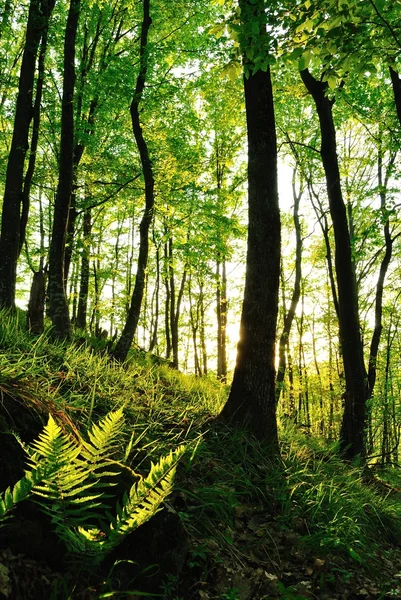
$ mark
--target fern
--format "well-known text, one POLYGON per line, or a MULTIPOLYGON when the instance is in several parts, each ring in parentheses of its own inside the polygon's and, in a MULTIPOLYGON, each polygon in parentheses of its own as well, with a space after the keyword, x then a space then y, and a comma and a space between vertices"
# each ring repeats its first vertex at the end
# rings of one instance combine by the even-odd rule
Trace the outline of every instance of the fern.
POLYGON ((114 547, 122 541, 123 537, 150 519, 160 508, 160 506, 167 496, 171 493, 174 476, 178 462, 184 454, 185 450, 185 446, 181 446, 174 451, 172 451, 166 456, 162 457, 156 465, 152 463, 151 469, 148 476, 132 486, 129 492, 124 494, 123 505, 117 504, 117 513, 115 518, 111 520, 110 530, 107 541, 105 543, 110 548, 114 547))
POLYGON ((56 527, 72 526, 88 522, 89 518, 97 516, 92 509, 99 504, 98 500, 101 495, 100 491, 94 490, 96 481, 90 478, 91 470, 90 466, 80 459, 81 445, 65 435, 50 414, 48 422, 38 439, 31 444, 32 453, 29 462, 36 468, 43 464, 51 467, 50 475, 34 486, 33 492, 43 499, 40 503, 45 512, 49 514, 56 527))
POLYGON ((83 441, 83 445, 81 454, 86 463, 91 469, 93 473, 102 477, 116 475, 116 471, 105 471, 113 462, 113 458, 121 447, 121 439, 124 434, 125 421, 122 407, 116 411, 109 413, 98 425, 93 424, 91 430, 88 432, 89 442, 83 441))
POLYGON ((57 533, 72 554, 95 564, 100 563, 106 553, 119 544, 124 537, 151 518, 160 508, 162 502, 171 491, 176 466, 185 451, 183 446, 161 458, 157 464, 152 463, 149 475, 135 484, 123 496, 122 504, 117 502, 116 514, 113 518, 107 510, 104 500, 110 497, 106 490, 112 485, 110 478, 120 474, 119 465, 115 458, 120 448, 125 425, 123 411, 120 409, 109 414, 88 432, 88 441, 79 440, 64 433, 51 416, 39 437, 26 449, 29 456, 28 462, 31 469, 13 488, 9 488, 0 495, 0 520, 4 519, 16 504, 34 493, 42 509, 50 516, 57 533), (105 516, 109 518, 109 523, 104 522, 105 516))
POLYGON ((45 470, 42 466, 25 473, 24 477, 17 482, 12 488, 8 487, 0 496, 0 522, 5 520, 16 504, 28 498, 32 492, 32 488, 49 475, 49 469, 45 470))

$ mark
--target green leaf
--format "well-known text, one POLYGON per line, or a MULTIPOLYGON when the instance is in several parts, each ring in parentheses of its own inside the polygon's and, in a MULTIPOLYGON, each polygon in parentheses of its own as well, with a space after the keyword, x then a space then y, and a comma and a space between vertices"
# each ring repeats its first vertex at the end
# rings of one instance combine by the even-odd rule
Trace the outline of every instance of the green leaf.
POLYGON ((305 69, 309 66, 311 58, 311 52, 307 49, 302 55, 299 60, 298 67, 300 71, 304 70, 305 69))

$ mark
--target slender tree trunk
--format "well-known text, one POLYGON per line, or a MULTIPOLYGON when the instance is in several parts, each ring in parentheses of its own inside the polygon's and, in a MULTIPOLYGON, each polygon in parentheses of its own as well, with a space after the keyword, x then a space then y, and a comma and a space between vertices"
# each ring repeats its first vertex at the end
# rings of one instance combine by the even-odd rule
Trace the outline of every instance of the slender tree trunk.
MULTIPOLYGON (((245 101, 247 122, 248 150, 248 233, 245 287, 236 364, 232 386, 228 400, 222 412, 222 418, 241 425, 246 425, 254 435, 270 443, 273 453, 278 453, 275 389, 275 350, 280 270, 280 220, 277 185, 277 147, 272 85, 269 66, 265 71, 259 70, 254 73, 248 59, 244 59, 246 69, 250 71, 244 78, 245 101)), ((259 38, 269 44, 265 24, 264 2, 259 0, 255 3, 250 0, 240 0, 241 17, 245 26, 255 21, 260 24, 259 38)))
POLYGON ((114 356, 120 361, 125 361, 136 332, 140 314, 145 285, 146 269, 148 260, 149 244, 149 230, 153 219, 154 199, 154 178, 152 165, 147 144, 144 137, 140 121, 139 106, 145 85, 147 72, 148 44, 148 33, 152 21, 150 15, 150 0, 143 0, 143 17, 140 44, 140 66, 134 94, 130 109, 133 130, 141 161, 145 183, 145 210, 140 225, 140 242, 136 278, 129 311, 124 329, 114 351, 114 356))
POLYGON ((28 149, 29 130, 34 111, 32 105, 36 62, 40 41, 45 23, 45 17, 42 13, 42 4, 40 0, 31 0, 29 9, 25 43, 20 72, 12 141, 7 165, 2 213, 0 244, 0 307, 15 308, 16 270, 20 247, 20 215, 23 197, 24 168, 26 153, 28 149))
POLYGON ((49 290, 50 312, 55 336, 62 338, 71 338, 71 327, 64 283, 64 268, 65 244, 73 182, 74 121, 75 54, 75 47, 81 0, 71 0, 67 21, 64 45, 64 64, 61 132, 59 181, 55 200, 53 224, 49 258, 49 290))
POLYGON ((45 59, 47 50, 48 32, 50 18, 55 4, 55 0, 42 1, 42 10, 45 11, 44 18, 44 22, 40 47, 38 65, 38 74, 36 86, 35 98, 32 115, 33 119, 33 123, 28 165, 24 180, 22 195, 22 208, 20 222, 19 254, 20 254, 25 241, 30 205, 30 198, 31 186, 36 164, 36 157, 39 138, 41 115, 41 106, 45 73, 45 59))
POLYGON ((217 377, 224 383, 227 381, 227 361, 226 338, 227 316, 227 283, 226 262, 224 258, 222 260, 218 260, 216 264, 216 274, 217 278, 216 299, 217 325, 217 377))
POLYGON ((335 279, 332 255, 329 233, 329 227, 327 217, 318 196, 313 189, 311 182, 308 181, 309 194, 313 207, 321 228, 326 248, 326 256, 329 278, 333 301, 337 317, 339 320, 339 306, 337 289, 335 279))
POLYGON ((91 236, 92 223, 91 222, 91 211, 89 208, 85 210, 83 218, 83 246, 81 262, 80 285, 77 316, 76 327, 85 330, 86 328, 87 312, 89 288, 90 266, 89 262, 90 258, 91 236))
POLYGON ((364 362, 363 349, 360 331, 357 288, 345 205, 342 194, 336 146, 336 136, 332 112, 333 101, 327 97, 327 83, 318 81, 305 69, 301 74, 305 85, 315 101, 320 123, 321 137, 321 153, 323 165, 325 171, 331 218, 333 223, 335 242, 335 264, 338 287, 339 315, 340 334, 346 384, 344 413, 340 437, 340 446, 344 456, 350 460, 358 456, 363 457, 365 453, 364 435, 365 431, 367 389, 367 374, 364 362))
POLYGON ((46 284, 44 271, 42 269, 33 273, 33 279, 30 292, 27 315, 27 327, 30 332, 36 334, 41 334, 44 330, 44 318, 45 296, 46 284))
POLYGON ((390 73, 393 91, 396 109, 398 118, 401 126, 401 80, 398 73, 390 66, 390 73))
POLYGON ((294 205, 293 215, 296 237, 295 277, 294 285, 290 307, 284 318, 284 325, 279 344, 279 363, 276 381, 276 401, 278 404, 283 385, 286 368, 286 346, 289 339, 292 324, 299 301, 301 288, 302 266, 302 244, 301 229, 299 215, 299 206, 302 194, 301 190, 297 193, 295 186, 296 182, 296 171, 294 169, 292 185, 294 205))
POLYGON ((164 261, 165 267, 164 282, 166 294, 165 301, 165 327, 166 349, 166 359, 169 359, 171 355, 171 351, 172 347, 171 343, 170 320, 170 310, 171 296, 169 272, 168 244, 167 241, 164 245, 164 261))
POLYGON ((208 360, 206 342, 205 319, 204 287, 202 280, 199 284, 199 305, 200 321, 199 325, 200 335, 200 340, 202 352, 202 360, 203 374, 207 376, 208 370, 208 360))
POLYGON ((160 247, 156 245, 156 279, 154 292, 153 296, 152 307, 154 305, 154 316, 152 324, 152 330, 150 343, 149 348, 149 352, 153 352, 153 350, 157 347, 158 343, 158 336, 159 314, 160 307, 159 306, 160 300, 159 296, 160 288, 160 247))
MULTIPOLYGON (((383 160, 382 151, 380 147, 378 157, 378 180, 382 217, 384 221, 383 230, 385 242, 385 252, 381 262, 378 279, 376 287, 375 304, 375 324, 370 347, 368 374, 368 381, 369 385, 368 398, 372 397, 376 379, 376 374, 377 370, 376 365, 381 335, 383 327, 382 324, 383 302, 384 282, 392 256, 393 242, 390 231, 390 224, 389 215, 386 205, 386 190, 390 172, 389 170, 383 179, 383 160)), ((390 170, 395 160, 395 153, 390 159, 390 170)))
POLYGON ((202 376, 202 370, 200 366, 199 354, 198 349, 197 338, 197 334, 199 326, 199 304, 197 301, 195 307, 192 291, 192 279, 191 274, 188 279, 188 293, 190 308, 190 321, 192 336, 193 344, 194 358, 195 376, 202 376))
POLYGON ((323 398, 323 387, 321 374, 319 366, 316 348, 315 322, 315 315, 313 312, 312 331, 312 346, 315 368, 319 384, 318 395, 319 393, 319 408, 320 412, 319 427, 319 434, 323 435, 325 427, 324 411, 323 398))

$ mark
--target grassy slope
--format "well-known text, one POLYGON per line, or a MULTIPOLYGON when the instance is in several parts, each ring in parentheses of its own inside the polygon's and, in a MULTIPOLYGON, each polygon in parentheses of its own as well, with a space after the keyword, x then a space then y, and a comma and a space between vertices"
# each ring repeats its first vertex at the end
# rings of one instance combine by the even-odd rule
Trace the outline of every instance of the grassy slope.
MULTIPOLYGON (((99 342, 67 345, 51 343, 46 335, 35 339, 26 334, 22 314, 18 320, 0 317, 0 390, 20 403, 42 413, 49 409, 67 427, 72 426, 84 432, 89 424, 123 403, 129 427, 127 441, 132 434, 131 465, 136 472, 147 472, 150 462, 178 444, 196 441, 195 449, 180 469, 172 502, 189 534, 190 550, 181 577, 166 576, 159 594, 167 600, 216 599, 226 600, 311 598, 328 599, 401 597, 398 587, 401 560, 397 547, 401 539, 399 497, 394 480, 391 487, 381 486, 375 490, 363 482, 359 471, 345 466, 328 448, 293 429, 282 429, 282 464, 280 468, 270 463, 268 450, 254 440, 245 431, 233 430, 213 421, 226 398, 226 389, 210 379, 199 380, 153 364, 147 355, 134 352, 124 368, 114 363, 98 349, 99 342)), ((74 581, 68 574, 58 586, 55 598, 125 597, 107 582, 101 589, 88 580, 74 581)), ((10 568, 10 557, 4 549, 0 555, 0 592, 6 589, 5 577, 20 577, 18 569, 10 568)), ((20 597, 27 599, 20 584, 20 597)))

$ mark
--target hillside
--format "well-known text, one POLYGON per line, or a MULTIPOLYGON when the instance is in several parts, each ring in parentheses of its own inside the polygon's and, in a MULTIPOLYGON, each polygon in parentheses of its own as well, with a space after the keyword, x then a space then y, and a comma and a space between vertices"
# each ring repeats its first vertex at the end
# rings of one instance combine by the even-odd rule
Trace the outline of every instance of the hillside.
POLYGON ((184 375, 140 351, 132 351, 124 367, 113 361, 105 350, 106 342, 88 338, 75 339, 72 343, 53 343, 46 333, 36 339, 26 333, 23 313, 11 319, 3 312, 0 327, 0 478, 2 491, 19 481, 28 465, 39 464, 37 443, 33 454, 32 445, 46 425, 49 442, 49 422, 58 427, 58 464, 43 477, 47 484, 36 483, 27 495, 11 509, 14 499, 2 493, 3 506, 9 505, 0 529, 0 597, 22 600, 34 599, 161 598, 168 600, 252 600, 317 598, 323 600, 401 598, 401 540, 400 477, 397 470, 361 472, 357 467, 343 464, 332 448, 287 423, 281 426, 281 461, 270 459, 269 450, 243 430, 230 428, 216 420, 228 390, 212 379, 184 375), (90 461, 83 449, 100 443, 100 431, 109 436, 104 454, 89 476, 95 477, 85 489, 83 481, 72 483, 69 491, 59 485, 68 465, 61 462, 62 451, 68 452, 84 471, 90 461), (110 514, 127 509, 127 494, 135 482, 139 500, 130 534, 122 528, 119 540, 109 551, 106 546, 118 524, 110 514), (159 462, 159 470, 140 499, 140 487, 162 456, 170 463, 159 462), (166 491, 164 508, 136 529, 134 521, 146 520, 166 491), (183 445, 186 449, 182 457, 168 454, 183 445), (88 532, 86 545, 76 542, 84 530, 88 532), (167 480, 177 466, 170 494, 167 480), (71 446, 61 446, 63 438, 71 446))

